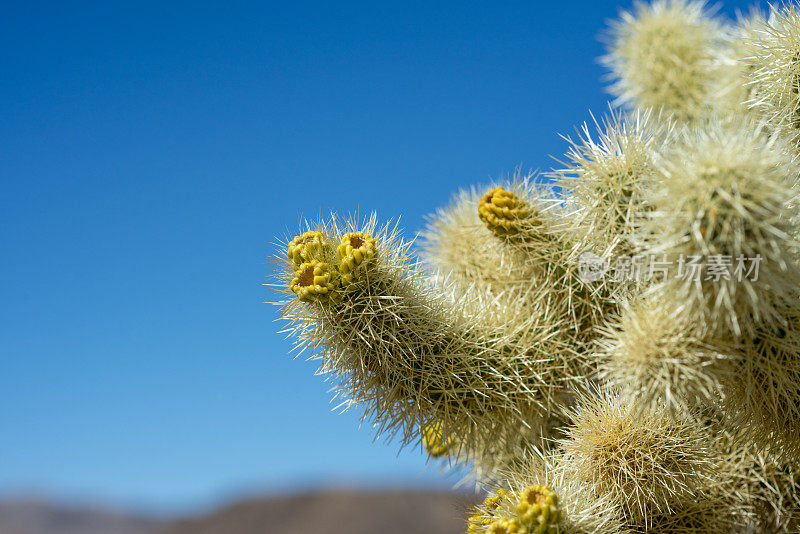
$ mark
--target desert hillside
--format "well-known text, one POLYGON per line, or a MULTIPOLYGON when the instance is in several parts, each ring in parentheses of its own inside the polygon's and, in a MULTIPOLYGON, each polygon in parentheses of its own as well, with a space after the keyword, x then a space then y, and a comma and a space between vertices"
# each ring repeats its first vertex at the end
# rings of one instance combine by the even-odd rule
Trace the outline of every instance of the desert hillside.
POLYGON ((468 495, 440 492, 413 492, 405 491, 372 493, 336 491, 337 492, 312 493, 283 498, 253 500, 237 503, 207 516, 173 523, 157 534, 262 534, 266 533, 299 534, 463 534, 465 530, 465 509, 475 500, 468 495))
POLYGON ((169 521, 160 521, 88 507, 79 508, 53 505, 37 501, 8 501, 0 504, 0 534, 279 534, 449 534, 463 534, 465 530, 465 511, 477 499, 473 494, 430 491, 338 491, 311 492, 284 497, 253 498, 236 502, 205 514, 169 521))
POLYGON ((0 502, 0 534, 150 534, 162 526, 159 523, 148 518, 115 512, 99 508, 56 505, 39 500, 29 499, 15 499, 0 502))

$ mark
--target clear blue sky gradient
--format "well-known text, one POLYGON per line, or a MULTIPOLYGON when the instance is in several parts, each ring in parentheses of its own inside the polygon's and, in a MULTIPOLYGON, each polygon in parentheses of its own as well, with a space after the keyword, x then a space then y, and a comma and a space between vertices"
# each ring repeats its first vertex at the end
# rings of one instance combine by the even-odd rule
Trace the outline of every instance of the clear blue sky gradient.
MULTIPOLYGON (((376 211, 382 220, 401 217, 409 236, 424 225, 424 216, 446 203, 458 188, 504 176, 516 168, 548 170, 567 145, 558 137, 606 108, 597 36, 617 11, 617 2, 556 2, 205 3, 5 3, 0 21, 0 224, 0 492, 37 491, 63 498, 97 498, 159 508, 191 506, 251 488, 278 489, 325 482, 451 484, 414 449, 397 454, 397 444, 374 443, 369 428, 358 429, 358 414, 332 414, 328 387, 314 372, 317 365, 289 357, 290 343, 277 333, 275 295, 265 288, 276 237, 292 233, 303 215, 376 211)), ((725 5, 725 14, 750 4, 736 0, 725 5)))

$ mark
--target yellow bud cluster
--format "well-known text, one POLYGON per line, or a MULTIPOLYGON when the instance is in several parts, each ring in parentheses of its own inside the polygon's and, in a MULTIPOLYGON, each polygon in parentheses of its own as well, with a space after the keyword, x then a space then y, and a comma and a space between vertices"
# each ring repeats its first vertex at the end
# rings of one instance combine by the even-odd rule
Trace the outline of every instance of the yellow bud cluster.
POLYGON ((369 267, 377 252, 375 239, 368 234, 363 232, 351 232, 344 235, 337 249, 337 254, 340 260, 339 270, 341 274, 343 283, 348 283, 353 280, 355 276, 369 267))
POLYGON ((325 237, 320 231, 308 231, 296 237, 287 245, 287 256, 298 268, 302 263, 314 260, 324 260, 326 250, 329 246, 325 237))
POLYGON ((519 234, 524 227, 536 225, 540 222, 535 217, 535 213, 526 201, 520 198, 514 193, 506 190, 499 186, 485 193, 479 202, 478 211, 479 217, 491 232, 501 237, 507 237, 519 234))
POLYGON ((504 519, 494 522, 488 527, 487 532, 489 534, 527 534, 527 530, 520 523, 516 518, 511 519, 504 519))
POLYGON ((441 422, 436 422, 426 427, 422 433, 422 439, 423 445, 427 454, 433 457, 442 457, 447 455, 451 450, 455 444, 455 440, 452 436, 445 438, 442 434, 443 426, 441 422))
POLYGON ((545 486, 534 485, 527 488, 520 494, 506 494, 502 489, 495 495, 486 500, 469 520, 468 533, 490 534, 557 534, 561 514, 557 497, 553 491, 545 486), (519 497, 516 506, 509 507, 503 505, 513 502, 513 497, 519 497))
POLYGON ((336 274, 327 263, 312 258, 311 261, 302 263, 295 272, 295 276, 291 282, 290 288, 298 297, 301 301, 310 302, 315 300, 326 301, 329 299, 335 299, 338 295, 337 291, 339 284, 336 274))
POLYGON ((525 489, 522 494, 517 509, 520 520, 530 528, 526 532, 533 534, 549 534, 557 532, 557 526, 561 515, 556 494, 546 486, 535 485, 525 489))
POLYGON ((488 497, 481 505, 477 507, 475 513, 468 519, 468 533, 473 533, 486 532, 488 527, 490 527, 494 522, 496 510, 502 505, 508 494, 504 490, 500 489, 497 493, 488 497))
POLYGON ((334 260, 333 251, 325 234, 318 231, 308 231, 292 239, 287 246, 287 258, 295 264, 294 275, 289 288, 304 302, 340 300, 342 295, 339 290, 342 284, 350 283, 354 278, 371 266, 377 253, 376 240, 366 232, 352 232, 344 234, 336 252, 340 261, 338 267, 327 263, 326 260, 334 260))

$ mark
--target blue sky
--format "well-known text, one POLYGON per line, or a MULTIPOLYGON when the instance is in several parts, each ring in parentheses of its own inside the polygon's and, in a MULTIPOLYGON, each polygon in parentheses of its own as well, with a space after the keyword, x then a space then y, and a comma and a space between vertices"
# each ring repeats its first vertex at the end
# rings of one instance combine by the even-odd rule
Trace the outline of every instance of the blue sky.
MULTIPOLYGON (((375 443, 368 428, 358 429, 358 414, 332 414, 328 389, 311 363, 289 357, 290 343, 277 333, 275 297, 265 286, 277 237, 293 232, 303 215, 376 211, 382 220, 400 218, 410 237, 424 225, 424 216, 447 202, 456 189, 522 169, 549 169, 566 146, 559 136, 605 108, 598 33, 617 12, 617 2, 564 2, 347 2, 271 2, 6 3, 0 22, 0 244, 0 493, 39 492, 59 498, 96 499, 166 510, 195 506, 256 488, 274 491, 318 484, 451 484, 415 450, 398 453, 396 444, 375 443)), ((745 2, 727 2, 724 13, 750 5, 745 2)))

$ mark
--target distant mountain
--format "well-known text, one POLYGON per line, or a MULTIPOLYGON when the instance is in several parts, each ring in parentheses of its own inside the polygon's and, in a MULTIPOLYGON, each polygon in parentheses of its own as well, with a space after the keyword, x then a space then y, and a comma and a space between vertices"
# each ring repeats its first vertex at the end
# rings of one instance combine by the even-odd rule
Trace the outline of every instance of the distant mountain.
POLYGON ((477 499, 473 494, 430 491, 350 491, 340 490, 297 494, 285 497, 255 498, 239 501, 208 514, 171 521, 159 521, 114 513, 100 509, 61 507, 33 501, 0 502, 0 534, 321 534, 464 534, 466 530, 466 511, 477 499))
POLYGON ((161 525, 150 519, 117 513, 97 508, 58 506, 35 500, 13 500, 0 503, 0 534, 150 534, 159 529, 161 525))
POLYGON ((374 492, 330 491, 281 498, 257 499, 238 503, 204 517, 178 522, 168 526, 157 534, 422 534, 464 534, 466 530, 465 512, 468 507, 476 502, 473 495, 444 492, 382 491, 374 492))

